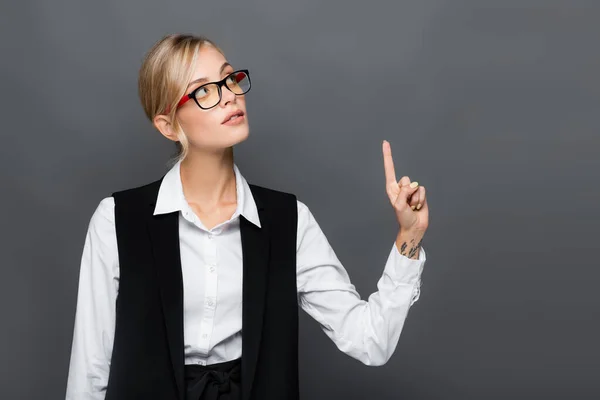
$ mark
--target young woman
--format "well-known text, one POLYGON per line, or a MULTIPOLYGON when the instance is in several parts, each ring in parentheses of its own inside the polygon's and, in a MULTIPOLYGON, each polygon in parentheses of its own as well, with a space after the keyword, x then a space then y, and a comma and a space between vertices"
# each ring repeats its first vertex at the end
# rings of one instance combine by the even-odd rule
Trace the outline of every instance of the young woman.
POLYGON ((233 159, 233 146, 249 137, 249 126, 245 95, 251 88, 250 72, 230 66, 221 49, 207 38, 188 35, 168 35, 154 45, 145 58, 139 74, 139 94, 146 115, 161 134, 177 144, 180 153, 166 175, 149 184, 113 193, 101 201, 90 220, 82 257, 74 331, 66 399, 261 400, 298 399, 298 305, 313 317, 340 350, 368 365, 383 365, 393 354, 410 307, 418 299, 425 254, 420 243, 429 223, 425 189, 405 176, 397 182, 389 142, 382 143, 386 189, 400 227, 375 292, 362 301, 310 210, 295 195, 247 183, 233 159))

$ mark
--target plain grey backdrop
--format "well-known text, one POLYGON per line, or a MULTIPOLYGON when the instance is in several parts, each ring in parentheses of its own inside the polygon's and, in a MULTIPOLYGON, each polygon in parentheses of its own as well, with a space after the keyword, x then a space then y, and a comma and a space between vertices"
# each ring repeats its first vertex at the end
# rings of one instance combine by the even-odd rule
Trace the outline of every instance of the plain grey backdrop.
POLYGON ((391 141, 397 176, 407 175, 426 187, 431 211, 430 226, 423 243, 428 255, 421 298, 412 308, 393 358, 382 367, 368 367, 340 352, 307 314, 301 312, 301 390, 303 399, 599 399, 599 318, 597 238, 600 171, 600 1, 437 0, 356 2, 307 0, 291 2, 268 0, 220 2, 135 0, 88 2, 31 0, 2 3, 0 15, 2 144, 0 161, 2 196, 0 304, 2 308, 0 399, 64 399, 74 318, 80 258, 89 219, 102 197, 160 178, 175 148, 146 122, 137 97, 137 72, 145 52, 166 33, 185 32, 207 35, 221 46, 235 66, 251 70, 253 87, 247 98, 250 138, 235 147, 235 160, 249 182, 297 194, 311 209, 364 299, 374 291, 398 228, 385 188, 381 141, 391 141))

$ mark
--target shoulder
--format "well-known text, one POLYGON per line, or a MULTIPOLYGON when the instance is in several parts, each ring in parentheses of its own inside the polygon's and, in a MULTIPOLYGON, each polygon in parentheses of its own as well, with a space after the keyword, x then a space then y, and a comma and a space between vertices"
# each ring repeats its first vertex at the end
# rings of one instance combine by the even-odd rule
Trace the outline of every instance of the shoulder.
POLYGON ((147 195, 153 188, 157 188, 157 184, 159 184, 162 178, 161 179, 142 185, 136 186, 115 191, 109 196, 105 196, 100 200, 95 209, 90 220, 90 228, 94 230, 102 230, 114 228, 115 222, 115 209, 116 199, 137 199, 141 196, 147 195))
POLYGON ((248 183, 258 207, 261 208, 262 205, 267 205, 270 207, 296 207, 297 197, 294 193, 284 191, 268 187, 248 183))
POLYGON ((286 208, 290 214, 295 214, 299 230, 304 230, 308 226, 316 222, 309 208, 306 203, 299 199, 297 195, 293 193, 257 185, 249 184, 258 207, 260 208, 261 204, 266 203, 277 209, 286 208))
POLYGON ((257 194, 277 200, 279 199, 283 199, 287 200, 295 205, 299 215, 301 214, 306 215, 310 214, 310 210, 305 202, 301 201, 295 193, 280 190, 263 186, 248 183, 249 185, 253 193, 253 194, 257 194))
POLYGON ((147 214, 149 211, 154 209, 164 175, 159 179, 152 182, 115 191, 111 194, 114 200, 114 208, 115 218, 117 221, 125 217, 139 218, 147 214))
POLYGON ((116 191, 112 193, 112 197, 118 200, 135 200, 143 198, 155 199, 161 183, 164 176, 159 179, 145 184, 123 189, 116 191))
POLYGON ((105 220, 109 222, 114 222, 114 199, 112 196, 108 196, 101 199, 96 208, 92 216, 92 219, 101 220, 105 220))
POLYGON ((254 194, 258 194, 276 201, 287 201, 288 205, 293 205, 297 211, 298 217, 309 220, 313 218, 310 210, 308 206, 305 202, 301 201, 295 193, 287 192, 267 187, 250 184, 251 189, 254 194))
POLYGON ((283 198, 291 198, 296 199, 296 195, 290 192, 287 192, 280 190, 264 186, 248 183, 249 187, 251 188, 252 192, 258 192, 267 196, 283 198))
POLYGON ((103 237, 113 232, 115 228, 114 207, 114 199, 111 195, 100 200, 95 209, 90 219, 88 227, 88 231, 93 234, 100 235, 103 237))

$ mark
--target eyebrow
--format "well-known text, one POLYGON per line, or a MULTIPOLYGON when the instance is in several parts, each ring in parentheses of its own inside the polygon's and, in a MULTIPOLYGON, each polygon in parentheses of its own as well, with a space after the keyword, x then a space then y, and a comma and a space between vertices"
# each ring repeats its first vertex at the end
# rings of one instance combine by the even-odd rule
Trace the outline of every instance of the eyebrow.
MULTIPOLYGON (((188 88, 192 85, 197 83, 206 82, 208 81, 208 78, 204 77, 200 78, 199 78, 192 81, 188 84, 188 88)), ((221 75, 226 67, 231 67, 231 65, 227 62, 226 62, 220 67, 219 74, 220 75, 221 75)))

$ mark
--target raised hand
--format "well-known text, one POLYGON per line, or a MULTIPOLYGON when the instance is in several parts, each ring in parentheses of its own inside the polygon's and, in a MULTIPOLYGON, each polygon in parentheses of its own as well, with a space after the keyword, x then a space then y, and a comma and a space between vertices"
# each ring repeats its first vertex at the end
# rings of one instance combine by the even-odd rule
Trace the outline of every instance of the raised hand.
POLYGON ((418 231, 423 232, 427 229, 429 220, 429 213, 426 195, 426 191, 424 186, 419 186, 418 182, 412 182, 408 176, 404 176, 397 182, 395 172, 390 143, 384 140, 382 145, 385 175, 386 185, 386 191, 393 207, 399 224, 402 231, 418 231))

